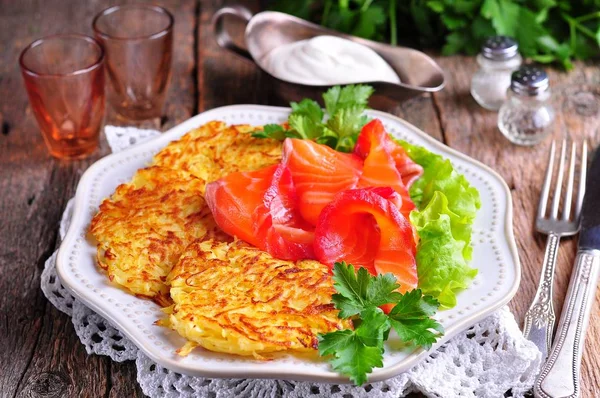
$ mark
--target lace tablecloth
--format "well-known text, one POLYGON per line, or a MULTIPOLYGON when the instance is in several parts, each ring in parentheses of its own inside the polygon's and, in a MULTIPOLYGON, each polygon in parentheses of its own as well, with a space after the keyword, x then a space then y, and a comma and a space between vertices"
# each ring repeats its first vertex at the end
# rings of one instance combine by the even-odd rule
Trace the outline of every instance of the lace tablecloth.
MULTIPOLYGON (((279 397, 301 398, 312 397, 354 398, 361 397, 401 397, 411 392, 420 392, 427 396, 448 398, 457 397, 522 397, 532 386, 540 364, 540 353, 534 345, 524 338, 511 312, 505 307, 447 342, 411 370, 392 379, 363 386, 324 384, 278 380, 254 379, 214 379, 186 376, 168 370, 155 363, 147 357, 117 329, 106 320, 72 297, 61 284, 56 273, 55 264, 56 252, 46 262, 42 276, 41 287, 48 300, 57 308, 71 317, 76 333, 89 354, 106 355, 118 362, 134 359, 137 369, 137 379, 144 393, 151 397, 224 397, 272 398, 279 397)), ((147 140, 159 134, 155 131, 107 126, 105 132, 112 151, 117 152, 147 140)), ((73 200, 67 206, 60 225, 60 238, 64 237, 70 221, 73 200)))

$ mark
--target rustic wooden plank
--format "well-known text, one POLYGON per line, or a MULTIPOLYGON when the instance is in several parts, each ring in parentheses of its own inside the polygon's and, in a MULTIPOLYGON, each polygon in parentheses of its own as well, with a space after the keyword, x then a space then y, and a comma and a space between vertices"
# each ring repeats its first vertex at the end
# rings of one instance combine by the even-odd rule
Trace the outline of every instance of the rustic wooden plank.
POLYGON ((110 367, 111 383, 109 391, 104 395, 108 398, 139 397, 145 397, 137 381, 137 377, 136 368, 133 362, 128 361, 128 362, 119 363, 110 361, 110 367))
MULTIPOLYGON (((46 302, 38 288, 39 274, 44 260, 56 245, 56 225, 67 199, 71 196, 82 171, 97 157, 108 152, 105 143, 92 159, 72 163, 58 162, 48 156, 29 109, 15 61, 19 51, 34 38, 50 33, 77 31, 89 34, 92 16, 107 5, 109 1, 83 5, 79 2, 0 0, 0 25, 6 28, 0 35, 0 94, 12 101, 0 103, 0 170, 1 208, 12 211, 0 224, 0 268, 2 272, 0 287, 9 293, 0 298, 3 321, 0 325, 0 390, 13 396, 19 386, 19 395, 29 396, 42 393, 46 396, 79 395, 141 396, 132 363, 115 364, 106 358, 86 355, 73 332, 68 317, 59 313, 46 302), (23 279, 23 269, 31 269, 32 273, 23 279)), ((517 148, 506 142, 494 128, 495 114, 480 109, 469 96, 468 83, 475 68, 472 58, 455 57, 438 60, 449 73, 450 82, 445 90, 433 97, 423 96, 399 105, 391 111, 448 144, 481 160, 500 171, 511 187, 515 204, 515 227, 524 268, 522 289, 511 305, 520 318, 527 307, 535 290, 544 243, 541 237, 533 235, 531 217, 535 208, 546 150, 541 146, 530 149, 517 148)), ((238 59, 218 48, 212 36, 210 20, 214 11, 226 2, 211 4, 171 0, 160 2, 175 13, 176 23, 174 75, 166 107, 166 117, 143 125, 155 127, 168 127, 187 118, 196 111, 234 103, 256 103, 285 104, 270 91, 270 79, 255 66, 238 59)), ((589 353, 598 349, 594 344, 600 336, 600 322, 596 303, 584 361, 584 396, 596 396, 600 369, 589 353)), ((552 72, 551 78, 560 84, 583 83, 596 84, 600 79, 596 69, 579 65, 581 69, 569 75, 552 72)), ((566 242, 561 249, 557 294, 565 291, 574 250, 574 242, 566 242)), ((581 122, 564 121, 573 136, 579 127, 590 137, 598 130, 595 117, 581 122)), ((258 2, 246 0, 245 5, 256 11, 258 2)), ((115 123, 114 114, 108 114, 108 122, 115 123)), ((580 105, 562 104, 566 108, 580 105)))
POLYGON ((433 102, 431 94, 429 94, 418 96, 398 105, 391 109, 387 109, 386 111, 402 118, 438 140, 444 142, 444 139, 438 115, 433 102))
POLYGON ((174 47, 171 79, 169 85, 167 98, 163 110, 163 117, 141 121, 125 120, 118 116, 112 108, 108 107, 106 123, 119 126, 134 126, 164 131, 188 119, 195 114, 198 106, 196 59, 196 34, 198 26, 199 8, 199 2, 182 0, 161 0, 157 1, 149 0, 120 0, 116 2, 102 1, 109 5, 96 6, 95 9, 100 10, 115 3, 147 3, 159 5, 167 9, 174 17, 174 47))
MULTIPOLYGON (((502 175, 511 189, 514 208, 514 228, 522 264, 522 282, 519 290, 510 305, 520 323, 530 304, 536 289, 545 247, 545 238, 534 232, 533 221, 547 160, 549 140, 542 144, 529 148, 520 147, 512 144, 502 136, 496 125, 497 113, 481 109, 470 95, 470 80, 477 67, 474 57, 438 57, 437 61, 447 73, 449 85, 441 92, 434 95, 434 101, 440 115, 442 129, 448 145, 475 158, 492 167, 502 175)), ((583 116, 572 110, 572 94, 568 90, 586 83, 598 82, 600 75, 597 68, 590 64, 577 63, 575 71, 566 73, 550 69, 549 74, 554 93, 556 106, 562 113, 555 126, 552 136, 557 139, 567 136, 576 139, 588 138, 594 145, 598 143, 597 129, 600 123, 598 116, 583 116)), ((583 364, 583 387, 582 396, 599 396, 600 374, 599 370, 600 360, 595 354, 600 348, 597 337, 600 333, 599 304, 595 301, 583 364)), ((576 249, 575 240, 571 239, 562 243, 558 258, 554 303, 556 310, 560 314, 570 275, 572 264, 576 249)))
MULTIPOLYGON (((4 211, 0 225, 0 267, 2 275, 0 286, 5 293, 0 299, 0 342, 0 390, 3 396, 102 396, 143 396, 135 380, 135 367, 133 363, 114 365, 108 357, 88 356, 76 337, 69 318, 55 310, 45 299, 39 287, 39 277, 45 260, 56 247, 58 222, 67 200, 74 194, 74 189, 83 171, 94 161, 109 151, 104 139, 95 155, 83 161, 63 162, 52 159, 47 152, 29 106, 16 61, 21 50, 34 39, 50 34, 72 32, 91 34, 91 22, 94 15, 115 2, 111 1, 87 2, 53 0, 49 1, 31 0, 16 2, 2 0, 0 18, 0 95, 11 100, 0 103, 0 120, 2 127, 0 138, 0 208, 4 211)), ((175 47, 173 72, 178 77, 172 80, 164 118, 151 126, 167 128, 188 118, 196 109, 195 81, 194 32, 196 28, 196 7, 194 2, 167 0, 160 2, 175 13, 175 47)), ((107 118, 110 124, 116 120, 111 113, 107 118)))
MULTIPOLYGON (((198 107, 198 112, 221 106, 236 104, 256 104, 287 105, 285 101, 275 96, 271 91, 272 79, 252 62, 238 57, 219 47, 214 38, 211 23, 211 19, 216 10, 226 5, 233 4, 240 4, 257 13, 260 9, 258 0, 233 1, 200 2, 200 20, 197 39, 198 87, 199 96, 198 107)), ((243 44, 243 24, 233 18, 228 18, 226 24, 231 30, 232 37, 239 43, 243 44)))
MULTIPOLYGON (((11 99, 0 104, 1 114, 8 133, 0 137, 0 171, 0 185, 3 193, 0 197, 0 206, 3 210, 3 219, 1 225, 2 246, 0 254, 0 267, 4 276, 0 279, 0 286, 5 293, 0 301, 4 321, 0 326, 0 390, 9 396, 14 395, 19 385, 25 391, 36 391, 36 385, 44 385, 44 376, 56 372, 65 383, 91 386, 102 389, 100 381, 95 383, 93 373, 87 372, 82 375, 70 375, 62 368, 56 370, 55 363, 67 364, 67 360, 56 360, 52 355, 44 354, 46 366, 37 368, 39 361, 34 359, 42 345, 47 352, 53 350, 52 344, 65 336, 63 331, 69 324, 68 318, 51 311, 39 288, 39 278, 43 263, 55 247, 56 229, 66 198, 62 190, 64 185, 74 183, 68 176, 76 175, 74 166, 89 164, 85 162, 66 164, 50 159, 29 109, 16 60, 21 49, 35 38, 59 30, 57 26, 40 24, 41 12, 34 13, 30 10, 42 10, 42 2, 13 2, 3 1, 0 24, 5 28, 2 32, 2 55, 0 59, 1 81, 0 90, 2 97, 11 99)), ((88 362, 91 369, 97 370, 103 366, 104 360, 92 357, 88 362)), ((47 16, 55 21, 61 21, 60 10, 48 11, 47 16)), ((56 354, 64 359, 71 354, 71 344, 68 349, 59 350, 56 354)), ((79 353, 79 362, 83 363, 86 355, 79 353)))
MULTIPOLYGON (((198 27, 199 7, 199 2, 184 0, 163 0, 159 1, 147 0, 147 2, 160 5, 166 8, 173 14, 175 19, 174 36, 174 47, 172 73, 168 97, 163 112, 164 116, 161 121, 161 126, 163 130, 174 126, 188 119, 196 113, 198 99, 196 79, 196 39, 195 35, 198 27)), ((134 2, 140 1, 130 0, 134 2)))
POLYGON ((74 332, 70 318, 59 312, 48 303, 42 322, 42 326, 35 349, 16 396, 21 397, 29 397, 48 396, 52 397, 71 396, 101 396, 105 393, 110 375, 109 363, 103 358, 92 356, 88 356, 74 332))

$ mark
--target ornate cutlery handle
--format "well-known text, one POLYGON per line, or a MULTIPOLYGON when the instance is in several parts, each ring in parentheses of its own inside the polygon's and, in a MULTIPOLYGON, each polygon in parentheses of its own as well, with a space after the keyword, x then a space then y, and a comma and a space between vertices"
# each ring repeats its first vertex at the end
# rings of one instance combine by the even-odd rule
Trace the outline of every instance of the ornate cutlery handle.
POLYGON ((600 250, 580 250, 577 255, 575 268, 571 277, 554 344, 548 360, 542 368, 539 376, 535 383, 534 392, 537 397, 550 398, 560 397, 571 398, 579 397, 579 380, 581 359, 589 317, 594 300, 600 266, 600 250))
POLYGON ((558 235, 552 233, 548 235, 546 250, 539 282, 535 297, 529 309, 525 315, 524 322, 524 337, 535 343, 542 353, 542 361, 544 361, 550 350, 555 320, 555 314, 552 301, 553 295, 553 288, 556 260, 560 239, 558 235))

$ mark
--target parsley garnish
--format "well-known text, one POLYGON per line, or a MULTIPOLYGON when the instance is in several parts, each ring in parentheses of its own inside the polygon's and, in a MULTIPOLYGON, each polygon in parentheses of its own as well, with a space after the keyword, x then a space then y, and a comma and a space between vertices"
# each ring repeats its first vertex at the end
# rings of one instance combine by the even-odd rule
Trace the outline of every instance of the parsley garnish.
POLYGON ((441 0, 413 1, 385 0, 301 0, 291 1, 277 0, 270 3, 273 9, 289 13, 339 31, 368 39, 387 42, 396 45, 399 38, 406 44, 423 48, 441 48, 443 56, 458 53, 476 54, 487 37, 499 34, 513 37, 518 41, 520 53, 538 63, 558 62, 568 70, 573 68, 572 59, 588 59, 600 55, 600 16, 598 0, 463 0, 459 1, 441 0))
POLYGON ((348 85, 343 87, 337 86, 331 88, 323 94, 323 98, 328 117, 327 122, 323 121, 325 114, 319 104, 315 100, 304 99, 298 103, 291 102, 292 111, 288 120, 289 129, 285 130, 283 126, 276 124, 267 124, 262 131, 255 132, 253 136, 259 138, 273 138, 281 141, 287 137, 312 140, 343 152, 352 152, 361 129, 369 120, 367 116, 363 114, 367 106, 368 100, 374 91, 371 86, 363 85, 348 85))
POLYGON ((286 138, 286 132, 282 125, 274 124, 268 124, 264 126, 262 131, 258 131, 252 134, 254 137, 261 138, 273 138, 278 140, 282 140, 286 138))
POLYGON ((357 385, 363 385, 367 380, 367 375, 376 367, 383 367, 384 342, 393 328, 404 343, 429 348, 443 333, 443 326, 431 318, 435 313, 439 305, 436 299, 430 296, 423 296, 419 288, 403 294, 396 291, 399 286, 392 274, 371 276, 365 268, 360 268, 356 273, 354 266, 343 262, 334 264, 333 274, 334 286, 337 292, 331 298, 339 313, 340 318, 351 318, 355 330, 342 330, 318 335, 320 356, 328 356, 333 369, 347 376, 357 385), (390 303, 395 305, 389 314, 385 314, 379 307, 390 303))

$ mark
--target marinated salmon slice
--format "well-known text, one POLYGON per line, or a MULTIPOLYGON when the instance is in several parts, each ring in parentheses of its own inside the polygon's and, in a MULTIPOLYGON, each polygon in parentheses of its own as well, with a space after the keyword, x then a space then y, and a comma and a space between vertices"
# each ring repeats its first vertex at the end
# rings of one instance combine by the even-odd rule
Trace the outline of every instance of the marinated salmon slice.
POLYGON ((407 217, 415 207, 411 199, 408 191, 403 182, 400 174, 396 168, 394 161, 390 154, 379 145, 376 147, 372 147, 369 154, 364 161, 363 172, 358 183, 358 188, 373 187, 390 187, 399 194, 399 199, 396 204, 403 215, 407 217))
POLYGON ((300 217, 296 207, 297 200, 290 173, 283 165, 276 165, 255 171, 234 173, 207 185, 205 196, 207 202, 219 227, 228 234, 243 240, 281 259, 288 260, 313 259, 313 228, 300 217))
POLYGON ((421 169, 414 168, 402 148, 388 136, 381 122, 375 120, 364 126, 353 154, 341 153, 329 147, 307 140, 285 139, 281 164, 252 172, 234 173, 206 186, 206 199, 217 223, 225 232, 246 241, 280 259, 295 260, 316 258, 329 264, 342 260, 366 268, 373 274, 392 272, 406 288, 416 286, 415 246, 418 239, 407 218, 414 207, 404 181, 410 181, 421 169))
POLYGON ((316 225, 322 209, 330 203, 338 192, 356 187, 362 171, 362 161, 357 155, 338 152, 329 147, 307 140, 292 139, 288 138, 284 143, 282 163, 289 169, 298 197, 298 206, 301 216, 312 225, 316 225))
POLYGON ((412 227, 393 202, 398 194, 390 187, 348 190, 338 193, 332 202, 323 209, 315 232, 315 253, 318 260, 331 266, 338 261, 345 261, 358 267, 363 266, 373 274, 393 273, 400 285, 399 291, 404 292, 417 288, 418 279, 415 259, 416 247, 412 227))
POLYGON ((402 147, 394 142, 388 137, 388 140, 394 144, 391 154, 395 162, 397 169, 402 177, 402 180, 407 189, 409 189, 413 182, 420 178, 423 173, 423 167, 413 161, 402 147))
POLYGON ((254 214, 257 209, 262 206, 265 193, 270 186, 278 164, 255 171, 249 172, 238 172, 232 173, 218 180, 208 184, 205 191, 205 199, 219 227, 228 234, 243 240, 257 247, 261 247, 259 237, 255 234, 254 221, 254 214))
POLYGON ((357 141, 354 152, 362 159, 366 159, 371 153, 374 147, 389 153, 392 159, 405 187, 409 189, 413 182, 423 174, 423 168, 412 160, 403 148, 392 139, 385 130, 385 128, 379 119, 374 119, 363 127, 357 141))
POLYGON ((314 259, 313 244, 314 236, 313 227, 303 220, 297 208, 297 196, 290 171, 281 163, 275 171, 272 178, 271 184, 264 194, 262 205, 257 208, 254 215, 255 233, 264 240, 264 249, 276 258, 288 260, 314 259))
MULTIPOLYGON (((355 149, 355 153, 364 159, 363 171, 357 186, 360 188, 367 187, 392 187, 400 196, 398 203, 398 207, 404 216, 408 217, 410 213, 415 207, 412 201, 400 170, 406 170, 410 168, 406 163, 406 160, 402 157, 403 149, 390 139, 381 122, 377 118, 363 127, 359 136, 355 149), (393 154, 397 155, 398 159, 403 165, 401 169, 398 168, 398 164, 393 154)), ((410 170, 410 175, 407 176, 406 181, 412 182, 414 172, 410 170)))

